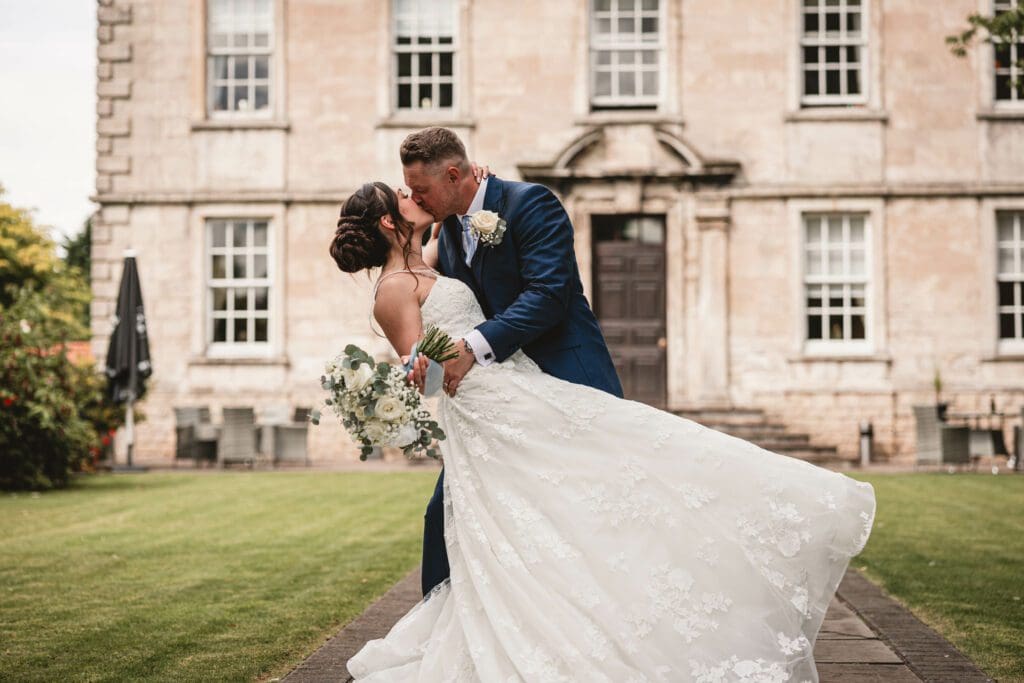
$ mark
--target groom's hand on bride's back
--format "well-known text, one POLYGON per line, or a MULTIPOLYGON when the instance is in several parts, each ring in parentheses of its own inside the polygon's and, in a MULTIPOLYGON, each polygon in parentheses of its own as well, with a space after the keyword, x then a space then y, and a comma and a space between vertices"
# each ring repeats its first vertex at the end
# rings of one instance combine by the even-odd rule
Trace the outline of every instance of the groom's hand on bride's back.
POLYGON ((456 358, 449 360, 444 363, 444 374, 443 389, 448 395, 453 397, 456 393, 459 384, 472 367, 476 361, 475 357, 466 350, 464 341, 461 339, 455 342, 455 349, 460 354, 456 358))

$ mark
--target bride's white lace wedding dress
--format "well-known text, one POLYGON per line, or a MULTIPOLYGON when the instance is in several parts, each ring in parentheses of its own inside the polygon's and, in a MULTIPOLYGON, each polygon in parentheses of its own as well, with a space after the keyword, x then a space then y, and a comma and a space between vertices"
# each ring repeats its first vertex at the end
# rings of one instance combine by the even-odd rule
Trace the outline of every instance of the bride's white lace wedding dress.
MULTIPOLYGON (((444 465, 444 526, 451 575, 400 619, 385 638, 368 642, 346 665, 357 681, 609 682, 818 681, 812 648, 828 605, 850 561, 864 547, 874 522, 875 496, 870 484, 773 452, 669 413, 546 375, 520 350, 505 362, 471 369, 454 398, 440 397, 436 417, 448 437, 441 443, 444 465)), ((471 289, 456 279, 439 277, 422 308, 424 325, 434 323, 457 339, 485 319, 471 289)))

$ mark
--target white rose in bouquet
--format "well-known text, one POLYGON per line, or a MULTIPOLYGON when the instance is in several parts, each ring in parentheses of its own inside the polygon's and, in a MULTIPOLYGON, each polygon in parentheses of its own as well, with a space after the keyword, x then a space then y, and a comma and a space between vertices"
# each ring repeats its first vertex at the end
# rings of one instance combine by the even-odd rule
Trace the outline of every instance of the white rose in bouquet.
POLYGON ((372 443, 383 443, 387 439, 389 431, 389 425, 379 420, 370 419, 363 426, 363 433, 372 443))
POLYGON ((342 370, 342 377, 345 383, 346 388, 351 391, 360 391, 371 381, 374 375, 374 370, 367 363, 361 363, 357 369, 346 368, 342 370))
POLYGON ((404 403, 396 397, 391 395, 385 395, 378 399, 374 411, 376 417, 387 422, 394 422, 399 420, 406 415, 406 409, 404 403))

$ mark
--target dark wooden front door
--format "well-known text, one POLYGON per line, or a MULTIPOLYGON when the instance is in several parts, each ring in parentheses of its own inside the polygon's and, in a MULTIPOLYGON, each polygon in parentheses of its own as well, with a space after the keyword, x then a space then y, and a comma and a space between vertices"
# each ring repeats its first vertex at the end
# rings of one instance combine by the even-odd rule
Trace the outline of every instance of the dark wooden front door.
POLYGON ((627 398, 662 407, 666 400, 665 262, 664 233, 664 217, 626 215, 596 216, 592 217, 594 253, 593 277, 596 313, 609 347, 627 398))

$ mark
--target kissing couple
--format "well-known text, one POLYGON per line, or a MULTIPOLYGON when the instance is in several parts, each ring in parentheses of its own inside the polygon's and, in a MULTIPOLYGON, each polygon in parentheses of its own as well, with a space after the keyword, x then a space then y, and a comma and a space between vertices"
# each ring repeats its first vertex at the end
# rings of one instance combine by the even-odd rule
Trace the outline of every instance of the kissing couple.
MULTIPOLYGON (((574 250, 573 226, 559 199, 544 186, 476 173, 458 136, 437 126, 408 135, 399 150, 408 192, 380 182, 368 182, 344 202, 329 250, 341 271, 377 273, 372 314, 398 354, 406 354, 432 324, 456 339, 457 357, 447 361, 434 417, 448 437, 439 443, 444 465, 425 515, 422 575, 424 597, 380 639, 369 641, 346 665, 359 683, 480 681, 504 683, 550 681, 622 682, 818 681, 812 650, 828 606, 852 557, 863 550, 873 526, 876 503, 872 485, 761 447, 645 404, 626 400, 597 320, 584 294, 574 250)), ((413 358, 410 380, 422 386, 427 361, 413 358)))

